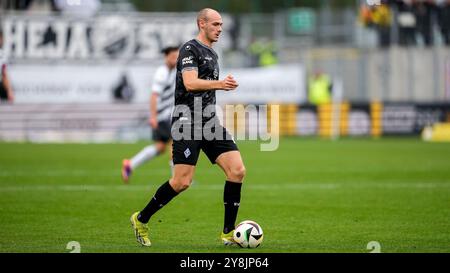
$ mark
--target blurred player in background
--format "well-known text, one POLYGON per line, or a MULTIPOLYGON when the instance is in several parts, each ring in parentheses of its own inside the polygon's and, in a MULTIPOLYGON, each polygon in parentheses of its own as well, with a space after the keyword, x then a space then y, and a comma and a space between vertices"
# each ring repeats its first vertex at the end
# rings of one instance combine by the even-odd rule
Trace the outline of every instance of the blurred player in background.
POLYGON ((3 53, 3 34, 1 30, 0 31, 0 102, 6 101, 7 102, 12 103, 14 100, 13 90, 9 80, 9 77, 7 71, 7 60, 3 53))
MULTIPOLYGON (((178 55, 178 47, 172 46, 163 49, 162 52, 165 56, 165 64, 159 67, 156 71, 153 81, 150 100, 150 113, 149 122, 152 129, 152 137, 155 143, 144 148, 140 152, 130 159, 124 159, 122 163, 122 178, 127 184, 133 171, 144 163, 151 160, 164 152, 168 146, 171 151, 171 116, 173 111, 176 70, 176 66, 178 55)), ((172 169, 173 164, 171 159, 169 163, 172 169)))
POLYGON ((212 43, 217 42, 222 31, 222 18, 217 11, 210 9, 203 9, 198 13, 197 22, 199 32, 196 38, 185 43, 180 49, 180 55, 177 65, 177 69, 175 97, 175 108, 172 126, 182 123, 192 130, 185 129, 194 134, 200 129, 200 138, 192 137, 192 135, 182 135, 180 139, 175 137, 176 128, 172 134, 174 138, 173 145, 173 153, 174 171, 171 179, 161 185, 145 208, 131 215, 131 221, 137 241, 144 246, 151 246, 147 224, 151 217, 155 213, 181 192, 187 189, 191 184, 198 158, 201 150, 206 154, 211 163, 219 165, 224 172, 226 177, 223 196, 224 206, 224 225, 220 238, 225 245, 234 244, 233 235, 237 215, 240 204, 241 188, 245 173, 245 169, 240 153, 236 144, 225 128, 221 126, 214 110, 205 115, 206 109, 215 109, 216 101, 215 90, 222 90, 229 91, 237 88, 238 84, 230 74, 223 80, 219 80, 219 69, 217 53, 212 49, 212 43), (209 138, 203 131, 211 121, 215 124, 215 131, 220 137, 209 138), (197 113, 195 107, 196 101, 200 101, 203 112, 198 121, 195 117, 197 113), (177 116, 178 111, 182 111, 181 116, 177 116), (186 112, 182 110, 188 108, 186 112))

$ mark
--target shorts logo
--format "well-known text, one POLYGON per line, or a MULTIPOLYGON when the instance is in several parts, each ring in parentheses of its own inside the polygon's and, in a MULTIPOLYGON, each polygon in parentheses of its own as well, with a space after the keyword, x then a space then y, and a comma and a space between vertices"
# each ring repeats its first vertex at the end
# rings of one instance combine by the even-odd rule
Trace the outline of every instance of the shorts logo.
POLYGON ((184 152, 185 157, 188 158, 191 154, 191 152, 189 148, 187 148, 184 152))

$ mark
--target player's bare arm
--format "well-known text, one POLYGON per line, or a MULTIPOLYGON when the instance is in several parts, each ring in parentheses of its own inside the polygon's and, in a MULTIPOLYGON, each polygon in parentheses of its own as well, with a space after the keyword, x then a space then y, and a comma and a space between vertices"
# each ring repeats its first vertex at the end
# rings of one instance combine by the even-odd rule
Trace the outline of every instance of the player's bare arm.
POLYGON ((2 68, 1 69, 1 76, 3 80, 3 83, 7 91, 8 99, 9 102, 13 102, 14 100, 14 95, 13 90, 11 86, 7 72, 5 67, 4 67, 2 68))
POLYGON ((158 127, 157 112, 157 106, 158 94, 155 92, 153 92, 150 98, 150 117, 149 121, 150 125, 153 129, 156 129, 158 127))
POLYGON ((197 70, 187 70, 189 71, 184 71, 182 75, 184 84, 188 92, 198 92, 216 90, 223 90, 230 91, 236 89, 238 86, 238 84, 234 78, 229 74, 225 79, 219 81, 199 79, 197 70))

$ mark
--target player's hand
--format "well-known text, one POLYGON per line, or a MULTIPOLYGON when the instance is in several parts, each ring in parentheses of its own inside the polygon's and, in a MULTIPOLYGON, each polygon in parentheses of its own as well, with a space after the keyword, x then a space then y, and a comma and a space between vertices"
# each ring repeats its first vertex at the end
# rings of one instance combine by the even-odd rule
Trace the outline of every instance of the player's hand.
POLYGON ((223 86, 222 90, 228 91, 236 89, 239 85, 233 77, 232 75, 228 75, 222 82, 223 86))
POLYGON ((157 129, 158 127, 158 122, 156 118, 154 117, 150 117, 149 119, 149 123, 152 129, 157 129))

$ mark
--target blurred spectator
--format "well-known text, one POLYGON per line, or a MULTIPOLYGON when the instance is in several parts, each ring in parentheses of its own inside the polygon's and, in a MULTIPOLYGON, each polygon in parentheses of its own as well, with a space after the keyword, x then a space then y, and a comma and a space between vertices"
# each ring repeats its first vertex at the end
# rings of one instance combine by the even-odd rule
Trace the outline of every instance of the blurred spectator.
POLYGON ((391 16, 392 18, 390 7, 384 2, 380 5, 374 6, 373 14, 372 15, 373 21, 377 30, 378 34, 378 38, 379 44, 382 47, 388 47, 390 44, 390 38, 391 16))
POLYGON ((332 83, 328 75, 320 71, 316 71, 313 76, 309 79, 308 90, 309 97, 309 101, 311 104, 318 105, 328 103, 332 102, 331 101, 332 83))
POLYGON ((398 0, 394 2, 397 7, 398 13, 397 18, 399 34, 399 44, 403 46, 416 45, 416 34, 417 22, 416 17, 414 11, 413 0, 398 0))
POLYGON ((448 46, 450 45, 450 0, 436 0, 437 8, 437 21, 445 44, 448 46))
POLYGON ((6 101, 10 103, 14 102, 14 96, 12 87, 10 83, 7 71, 7 63, 6 56, 3 55, 3 35, 0 29, 0 102, 6 101))
POLYGON ((257 39, 252 42, 249 47, 249 51, 252 56, 253 61, 251 66, 270 66, 278 63, 278 58, 277 60, 276 53, 277 50, 275 42, 266 38, 261 39, 257 39))
POLYGON ((414 4, 415 15, 417 20, 417 32, 421 35, 426 46, 431 46, 433 42, 432 21, 432 14, 434 13, 435 5, 434 1, 428 0, 424 0, 418 1, 416 0, 414 4))
POLYGON ((378 39, 378 43, 380 47, 388 47, 391 41, 390 34, 391 23, 392 19, 392 15, 390 7, 385 3, 388 1, 384 1, 379 5, 370 6, 366 5, 362 5, 360 9, 359 17, 359 21, 365 26, 373 28, 377 31, 378 39))
POLYGON ((229 31, 230 36, 231 40, 231 50, 233 50, 234 51, 239 49, 239 41, 240 31, 241 21, 240 16, 234 15, 233 16, 232 25, 229 31))
POLYGON ((372 26, 373 22, 372 16, 372 12, 371 7, 365 4, 364 4, 360 6, 359 16, 359 20, 364 26, 368 27, 372 26))

